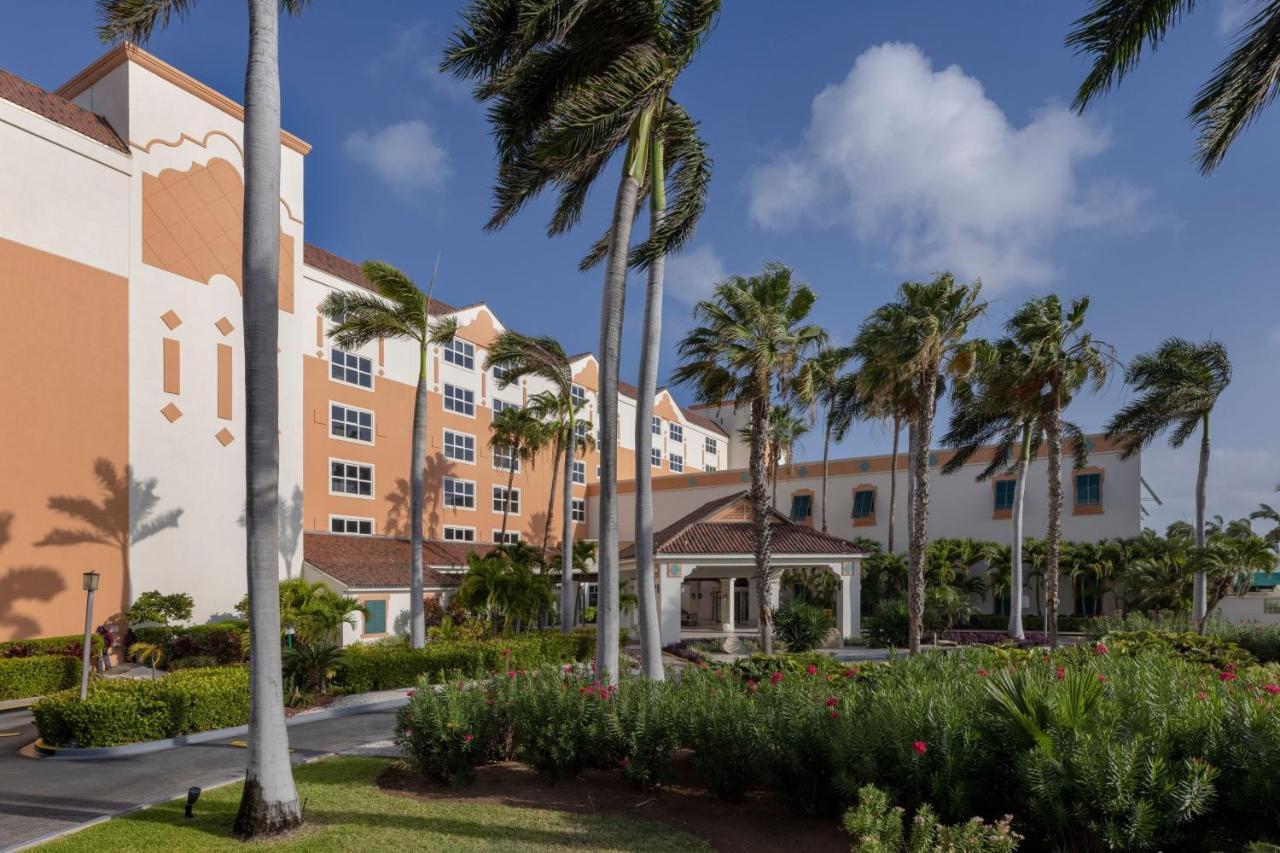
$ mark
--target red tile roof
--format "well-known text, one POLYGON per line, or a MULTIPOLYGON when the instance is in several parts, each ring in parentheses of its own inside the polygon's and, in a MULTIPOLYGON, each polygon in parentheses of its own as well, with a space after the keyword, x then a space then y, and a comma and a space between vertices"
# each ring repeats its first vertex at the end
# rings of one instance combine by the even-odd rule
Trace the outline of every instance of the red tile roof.
POLYGON ((130 154, 129 147, 116 133, 105 118, 85 109, 62 97, 47 91, 0 68, 0 98, 47 118, 69 129, 125 154, 130 154))
MULTIPOLYGON (((350 587, 409 587, 410 543, 407 539, 384 536, 360 536, 307 531, 304 535, 304 561, 350 587)), ((423 543, 424 563, 424 583, 427 588, 455 588, 461 583, 462 573, 468 566, 467 558, 470 553, 486 553, 494 548, 492 544, 429 540, 423 543)))
MULTIPOLYGON (((304 246, 304 264, 374 292, 377 292, 375 286, 363 275, 360 265, 307 242, 304 246)), ((438 315, 452 313, 461 310, 433 297, 431 313, 438 315)))
MULTIPOLYGON (((739 501, 748 500, 748 492, 742 491, 710 501, 654 534, 655 553, 666 555, 695 554, 753 554, 752 523, 748 521, 714 521, 708 520, 721 510, 739 501)), ((775 510, 772 514, 773 520, 770 551, 775 554, 810 554, 827 557, 852 557, 862 554, 853 543, 794 522, 775 510)), ((634 558, 634 545, 622 550, 620 557, 627 559, 634 558)))
POLYGON ((700 413, 689 408, 680 407, 680 411, 688 421, 705 429, 719 434, 728 438, 728 432, 721 426, 713 420, 700 413))

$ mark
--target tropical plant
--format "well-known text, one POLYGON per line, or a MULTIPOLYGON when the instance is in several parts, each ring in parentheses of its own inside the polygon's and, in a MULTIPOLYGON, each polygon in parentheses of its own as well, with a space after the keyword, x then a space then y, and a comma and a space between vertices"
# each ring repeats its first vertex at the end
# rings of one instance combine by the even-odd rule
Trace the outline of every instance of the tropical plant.
POLYGON ((716 285, 712 298, 698 302, 694 309, 695 325, 678 344, 682 362, 671 375, 677 384, 692 385, 699 400, 719 406, 731 399, 736 407, 750 407, 750 500, 752 507, 752 535, 758 597, 760 640, 767 654, 772 651, 771 605, 774 581, 770 566, 771 510, 765 485, 767 434, 774 393, 785 398, 795 391, 795 378, 808 357, 825 343, 826 333, 817 325, 805 323, 816 297, 808 285, 794 281, 790 267, 771 262, 758 276, 733 276, 716 285))
MULTIPOLYGON (((1250 514, 1250 519, 1257 520, 1264 520, 1272 522, 1276 525, 1265 534, 1264 538, 1267 543, 1280 552, 1280 511, 1265 503, 1259 503, 1259 509, 1250 514)), ((1275 490, 1280 493, 1280 484, 1275 490)))
MULTIPOLYGON (((606 261, 601 316, 599 413, 601 453, 600 591, 603 623, 598 634, 597 665, 603 677, 616 680, 619 636, 618 538, 616 516, 618 389, 624 297, 633 219, 651 187, 655 190, 650 239, 636 250, 635 260, 649 263, 687 242, 704 204, 710 166, 693 120, 669 94, 710 30, 720 6, 719 0, 653 3, 648 0, 551 6, 532 0, 473 0, 463 15, 463 24, 445 53, 442 69, 463 78, 477 80, 476 95, 480 101, 495 101, 490 114, 498 149, 496 209, 487 227, 499 228, 549 185, 558 187, 559 199, 548 229, 551 234, 565 233, 579 221, 587 193, 614 154, 626 145, 610 227, 583 264, 606 261), (676 199, 669 211, 665 205, 665 170, 671 168, 676 199), (656 168, 646 177, 651 160, 656 168)), ((645 334, 656 362, 661 266, 651 274, 649 319, 645 334)))
POLYGON ((283 671, 286 680, 294 690, 301 694, 316 692, 322 695, 327 695, 330 682, 343 662, 345 654, 343 648, 339 645, 320 642, 311 643, 300 642, 284 650, 282 659, 283 671))
POLYGON ((362 265, 362 273, 377 290, 377 295, 364 290, 331 291, 320 306, 321 312, 336 324, 327 334, 338 346, 348 350, 358 349, 376 340, 390 339, 411 341, 417 345, 419 369, 415 395, 410 465, 410 641, 414 648, 421 648, 425 643, 423 560, 427 414, 427 357, 430 346, 443 344, 452 340, 457 330, 455 318, 431 319, 444 310, 431 299, 436 277, 435 269, 426 295, 401 271, 382 261, 368 261, 362 265))
MULTIPOLYGON (((778 470, 784 459, 789 470, 794 458, 796 444, 809 428, 803 419, 796 414, 794 408, 788 404, 776 404, 770 409, 766 431, 766 448, 768 471, 767 475, 772 489, 770 503, 773 508, 777 510, 778 470)), ((750 426, 739 431, 744 440, 750 441, 750 426)))
MULTIPOLYGON (((243 839, 286 832, 302 823, 302 813, 293 781, 281 695, 281 667, 277 591, 279 572, 279 475, 278 312, 279 308, 281 127, 278 45, 279 10, 299 14, 308 0, 248 0, 248 60, 246 66, 242 147, 244 172, 242 275, 245 384, 246 556, 249 596, 260 605, 253 608, 250 704, 246 778, 233 832, 243 839)), ((172 16, 184 17, 196 0, 104 0, 99 5, 102 22, 98 33, 104 41, 147 42, 155 29, 167 26, 172 16)))
POLYGON ((171 621, 184 621, 191 618, 194 606, 193 598, 187 593, 162 594, 157 589, 140 593, 123 615, 131 625, 147 622, 168 625, 171 621))
POLYGON ((129 647, 129 655, 135 662, 151 668, 151 678, 155 678, 157 674, 157 667, 166 660, 163 645, 140 642, 129 647))
POLYGON ((492 626, 494 633, 517 633, 534 624, 539 616, 550 610, 555 599, 548 576, 534 571, 533 563, 526 558, 514 559, 512 550, 498 548, 486 555, 471 554, 468 558, 469 568, 455 597, 457 603, 471 612, 482 616, 492 626))
POLYGON ((844 372, 854 355, 852 348, 847 346, 825 346, 806 361, 797 379, 797 397, 811 401, 811 410, 821 407, 823 414, 823 436, 821 506, 821 531, 828 532, 827 502, 830 447, 832 440, 842 441, 861 408, 854 375, 844 372))
MULTIPOLYGON (((1201 438, 1195 493, 1195 547, 1204 549, 1206 488, 1210 458, 1210 418, 1215 405, 1231 381, 1231 364, 1225 347, 1215 340, 1199 344, 1177 337, 1167 338, 1154 352, 1137 356, 1128 366, 1125 379, 1137 395, 1112 418, 1107 427, 1108 438, 1121 441, 1123 457, 1131 456, 1168 430, 1170 446, 1178 449, 1199 429, 1201 438)), ((1207 579, 1203 571, 1196 573, 1193 594, 1193 619, 1202 624, 1208 613, 1207 579)))
POLYGON ((802 598, 795 598, 775 609, 773 613, 776 635, 790 653, 807 652, 820 647, 836 624, 829 612, 820 606, 802 598))
MULTIPOLYGON (((281 631, 284 636, 292 635, 301 643, 341 642, 340 628, 344 625, 355 626, 355 613, 365 613, 364 608, 355 597, 339 595, 323 582, 295 578, 279 583, 279 607, 281 631)), ((237 612, 247 620, 252 620, 250 598, 246 595, 236 606, 237 612)))
MULTIPOLYGON (((522 406, 505 409, 496 414, 491 422, 489 445, 495 457, 500 454, 506 456, 508 463, 507 493, 510 494, 513 488, 515 473, 522 464, 532 464, 550 438, 553 430, 535 413, 522 406)), ((499 542, 505 542, 511 502, 504 500, 503 515, 499 542)))
POLYGON ((985 312, 986 303, 979 300, 980 284, 960 285, 950 273, 941 273, 928 283, 906 282, 899 287, 898 300, 878 308, 864 321, 852 346, 863 362, 862 380, 868 387, 861 389, 869 399, 897 393, 900 384, 906 385, 910 411, 911 497, 908 590, 908 607, 910 619, 909 652, 918 653, 925 605, 924 562, 927 535, 929 450, 940 382, 946 375, 965 376, 973 369, 976 345, 965 338, 969 324, 985 312))

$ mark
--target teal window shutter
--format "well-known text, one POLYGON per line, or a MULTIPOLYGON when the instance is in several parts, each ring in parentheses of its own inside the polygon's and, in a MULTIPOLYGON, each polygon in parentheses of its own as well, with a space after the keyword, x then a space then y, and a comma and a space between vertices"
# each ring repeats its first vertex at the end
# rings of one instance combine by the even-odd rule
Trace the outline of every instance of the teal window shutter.
POLYGON ((363 634, 381 634, 386 632, 387 602, 383 600, 370 600, 363 602, 366 612, 363 634))

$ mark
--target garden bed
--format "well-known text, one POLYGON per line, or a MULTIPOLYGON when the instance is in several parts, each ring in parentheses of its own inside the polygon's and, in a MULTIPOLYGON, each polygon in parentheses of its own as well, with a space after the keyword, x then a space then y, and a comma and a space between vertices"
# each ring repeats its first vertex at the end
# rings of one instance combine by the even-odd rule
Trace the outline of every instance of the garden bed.
POLYGON ((849 849, 849 839, 835 820, 800 817, 790 813, 766 791, 752 791, 741 802, 724 802, 697 783, 697 776, 686 753, 675 756, 673 781, 658 791, 641 792, 610 771, 588 770, 579 777, 551 784, 521 762, 505 762, 479 768, 472 782, 464 787, 429 783, 420 775, 395 765, 377 780, 383 789, 430 802, 453 802, 550 810, 582 814, 614 813, 661 822, 707 841, 715 850, 760 853, 785 849, 791 853, 843 853, 849 849))

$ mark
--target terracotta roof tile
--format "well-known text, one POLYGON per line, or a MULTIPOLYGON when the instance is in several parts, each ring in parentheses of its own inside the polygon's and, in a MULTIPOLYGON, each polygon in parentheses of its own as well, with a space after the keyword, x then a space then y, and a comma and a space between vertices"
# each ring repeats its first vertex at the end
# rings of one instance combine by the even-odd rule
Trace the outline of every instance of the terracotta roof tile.
MULTIPOLYGON (((307 531, 304 535, 304 561, 350 587, 409 587, 410 542, 406 539, 384 536, 360 536, 307 531)), ((453 588, 459 585, 470 553, 486 553, 493 548, 492 544, 429 540, 423 543, 424 561, 424 582, 427 588, 453 588)))
MULTIPOLYGON (((307 242, 304 246, 304 264, 371 291, 377 292, 375 287, 367 280, 358 264, 307 242)), ((431 313, 437 315, 453 313, 460 309, 433 297, 431 313)))
POLYGON ((700 413, 689 408, 681 407, 680 411, 688 421, 705 429, 714 432, 727 438, 728 434, 726 430, 713 420, 700 413))
POLYGON ((128 146, 116 133, 105 118, 85 109, 62 97, 47 91, 0 68, 0 97, 32 112, 36 113, 95 141, 126 154, 130 153, 128 146))

